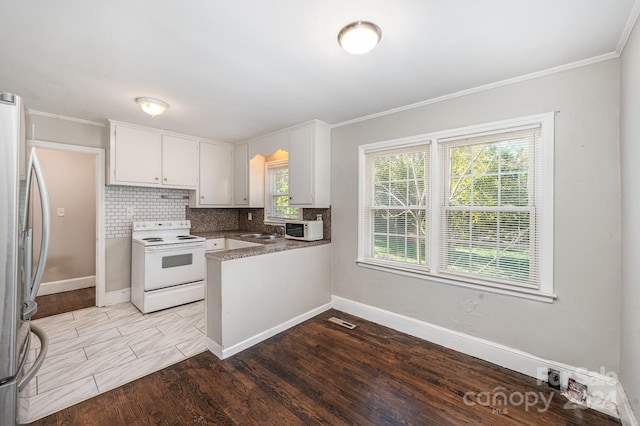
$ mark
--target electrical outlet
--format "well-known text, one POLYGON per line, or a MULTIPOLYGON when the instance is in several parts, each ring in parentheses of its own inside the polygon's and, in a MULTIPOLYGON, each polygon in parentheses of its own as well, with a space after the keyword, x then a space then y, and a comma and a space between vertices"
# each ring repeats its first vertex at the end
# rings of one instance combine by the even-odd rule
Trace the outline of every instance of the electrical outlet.
POLYGON ((560 390, 561 384, 561 377, 560 372, 561 371, 550 368, 548 370, 548 386, 554 389, 560 390))
POLYGON ((252 212, 248 212, 247 218, 250 222, 252 219, 252 212))
POLYGON ((65 208, 61 207, 57 208, 57 216, 60 217, 64 217, 65 215, 65 208))
POLYGON ((126 215, 129 216, 133 216, 134 212, 134 211, 133 207, 127 207, 126 210, 126 215))

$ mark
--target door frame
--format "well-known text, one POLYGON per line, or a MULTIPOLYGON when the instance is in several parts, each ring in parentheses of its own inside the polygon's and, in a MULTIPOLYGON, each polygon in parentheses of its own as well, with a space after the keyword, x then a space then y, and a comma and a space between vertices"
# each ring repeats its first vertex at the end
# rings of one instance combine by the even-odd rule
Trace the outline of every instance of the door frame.
POLYGON ((105 150, 102 148, 97 148, 38 140, 34 140, 33 146, 44 149, 69 152, 91 154, 95 155, 95 177, 96 189, 95 193, 96 201, 96 285, 96 306, 104 306, 106 297, 105 269, 106 265, 105 260, 105 232, 104 211, 105 165, 105 150))

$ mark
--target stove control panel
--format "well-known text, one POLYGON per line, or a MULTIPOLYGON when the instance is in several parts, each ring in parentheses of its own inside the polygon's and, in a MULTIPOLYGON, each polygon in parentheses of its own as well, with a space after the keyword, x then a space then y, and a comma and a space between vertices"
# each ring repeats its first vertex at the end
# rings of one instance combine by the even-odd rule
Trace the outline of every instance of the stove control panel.
POLYGON ((190 229, 191 225, 189 220, 181 220, 177 221, 153 221, 137 222, 133 222, 133 231, 154 230, 161 230, 165 229, 169 230, 174 229, 190 229))

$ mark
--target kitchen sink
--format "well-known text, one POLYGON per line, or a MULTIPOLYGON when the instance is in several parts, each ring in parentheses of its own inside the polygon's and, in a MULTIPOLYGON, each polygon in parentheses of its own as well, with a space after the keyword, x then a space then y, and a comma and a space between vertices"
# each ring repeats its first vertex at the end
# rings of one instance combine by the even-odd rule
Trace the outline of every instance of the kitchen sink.
POLYGON ((240 235, 241 238, 262 239, 266 240, 270 240, 278 238, 279 236, 275 234, 255 233, 253 234, 244 234, 240 235))

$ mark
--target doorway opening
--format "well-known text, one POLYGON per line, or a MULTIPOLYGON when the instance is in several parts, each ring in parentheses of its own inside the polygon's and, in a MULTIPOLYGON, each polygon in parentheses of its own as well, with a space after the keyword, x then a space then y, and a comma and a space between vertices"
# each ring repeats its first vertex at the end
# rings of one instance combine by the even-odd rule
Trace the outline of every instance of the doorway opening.
MULTIPOLYGON (((105 291, 104 276, 104 205, 104 153, 103 149, 39 141, 34 141, 37 150, 47 185, 51 206, 51 238, 46 267, 37 300, 39 307, 37 317, 49 316, 92 306, 101 306, 105 291)), ((39 242, 39 229, 34 229, 34 251, 39 250, 36 246, 39 242)))

